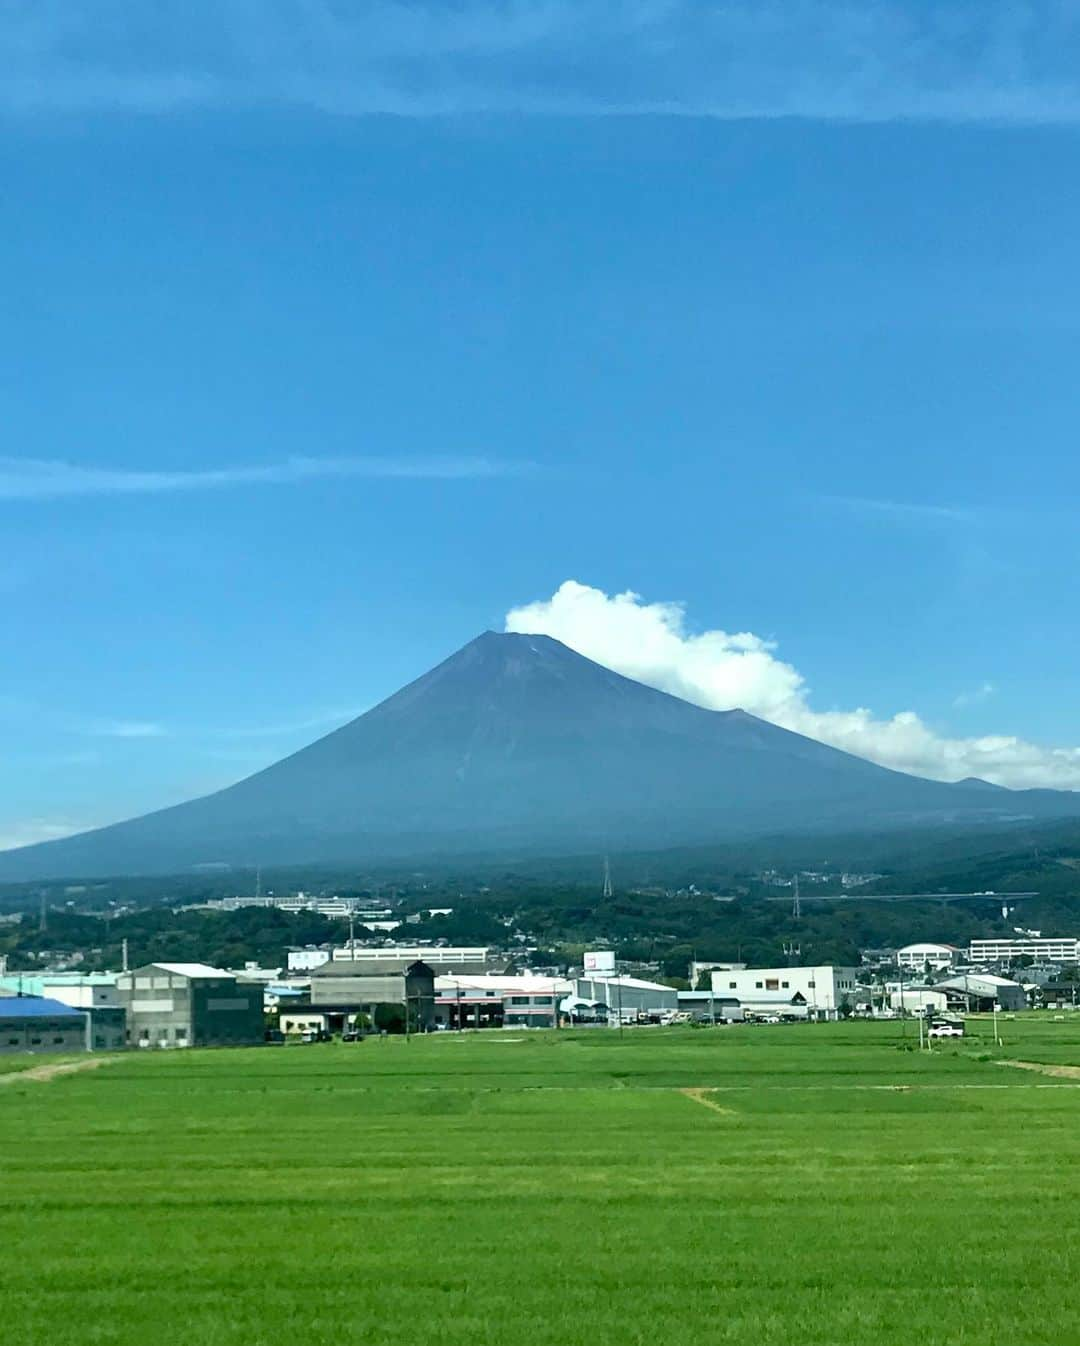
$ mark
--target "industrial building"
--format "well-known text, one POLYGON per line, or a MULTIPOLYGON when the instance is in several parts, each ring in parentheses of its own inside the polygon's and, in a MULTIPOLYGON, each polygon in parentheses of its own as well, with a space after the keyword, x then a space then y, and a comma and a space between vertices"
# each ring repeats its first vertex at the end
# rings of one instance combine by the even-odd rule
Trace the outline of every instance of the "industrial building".
POLYGON ((382 964, 392 960, 398 961, 403 967, 413 962, 423 962, 441 972, 470 975, 478 975, 497 970, 489 965, 490 948, 479 946, 458 946, 410 945, 393 943, 378 947, 350 946, 334 949, 332 957, 334 962, 350 962, 358 964, 382 964))
POLYGON ((263 984, 242 981, 229 972, 198 963, 161 963, 152 964, 119 975, 116 988, 127 1015, 126 1037, 129 1045, 144 1048, 253 1045, 264 1041, 263 984))
POLYGON ((87 1047, 87 1015, 55 999, 36 996, 8 995, 0 999, 0 1054, 81 1052, 87 1047))
POLYGON ((913 1015, 921 1015, 929 1011, 935 1014, 943 1013, 949 1008, 949 998, 947 992, 933 987, 894 982, 885 984, 885 995, 889 1009, 913 1015))
POLYGON ((982 966, 1005 964, 1018 957, 1029 957, 1040 963, 1059 964, 1077 964, 1080 960, 1080 939, 1073 937, 1049 937, 1026 936, 1017 938, 997 939, 976 939, 971 941, 968 953, 969 960, 973 965, 982 966))
POLYGON ((690 1014, 695 1020, 719 1023, 740 1022, 744 1017, 742 1007, 736 998, 719 996, 710 991, 678 991, 677 996, 678 1011, 690 1014))
POLYGON ((110 974, 101 974, 96 977, 54 981, 49 978, 44 979, 43 994, 85 1013, 87 1021, 87 1034, 86 1045, 89 1050, 113 1051, 122 1049, 127 1045, 126 1030, 126 1012, 116 985, 116 978, 110 974))
POLYGON ((779 1014, 798 1018, 834 1019, 847 1006, 853 1008, 857 992, 857 972, 855 968, 824 965, 811 967, 755 968, 712 972, 712 991, 715 996, 737 1000, 745 1014, 779 1014))
POLYGON ((598 976, 580 975, 573 978, 573 995, 576 1000, 605 1005, 614 1018, 675 1013, 678 1009, 678 992, 674 987, 625 975, 598 976))
POLYGON ((1022 1010, 1028 1007, 1027 994, 1022 985, 1009 979, 985 973, 962 974, 935 984, 935 990, 947 993, 951 1009, 964 1010, 972 1012, 988 1012, 996 1008, 1011 1011, 1022 1010))
POLYGON ((373 1017, 379 1005, 399 1005, 407 1013, 409 1025, 423 1031, 433 1026, 435 1019, 435 971, 425 961, 396 957, 377 960, 334 959, 311 972, 311 1009, 325 1015, 328 1031, 337 1031, 358 1013, 373 1017))
POLYGON ((941 971, 954 966, 960 958, 961 951, 951 946, 932 943, 913 943, 896 950, 895 961, 900 967, 920 974, 928 968, 933 971, 941 971))
POLYGON ((449 1028, 516 1027, 555 1027, 559 1004, 563 998, 573 993, 574 985, 569 979, 532 974, 512 975, 486 974, 477 976, 441 974, 435 979, 435 1021, 449 1028))

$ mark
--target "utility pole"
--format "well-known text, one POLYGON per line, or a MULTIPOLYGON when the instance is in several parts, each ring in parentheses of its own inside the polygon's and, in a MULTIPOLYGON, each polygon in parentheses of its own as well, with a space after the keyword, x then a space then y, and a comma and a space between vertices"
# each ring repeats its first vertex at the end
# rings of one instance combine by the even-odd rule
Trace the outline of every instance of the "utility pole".
POLYGON ((128 956, 128 940, 125 936, 122 940, 121 952, 122 956, 122 972, 129 972, 128 956))

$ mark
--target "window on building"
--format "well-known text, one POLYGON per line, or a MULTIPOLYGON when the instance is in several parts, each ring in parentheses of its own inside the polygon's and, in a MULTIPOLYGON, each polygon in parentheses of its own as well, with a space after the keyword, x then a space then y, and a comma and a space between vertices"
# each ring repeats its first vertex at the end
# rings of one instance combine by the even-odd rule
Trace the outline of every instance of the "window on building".
POLYGON ((763 985, 761 981, 757 981, 756 983, 755 981, 755 988, 758 989, 762 989, 763 985))
POLYGON ((31 1038, 31 1045, 41 1045, 41 1041, 42 1041, 40 1037, 31 1038))
POLYGON ((529 1005, 529 997, 526 995, 510 996, 510 1003, 513 1005, 529 1005))
POLYGON ((16 1037, 10 1037, 8 1040, 8 1046, 18 1046, 20 1043, 20 1039, 16 1037))
POLYGON ((54 1036, 53 1041, 54 1044, 63 1044, 65 1039, 62 1035, 54 1036))
POLYGON ((95 1035, 94 1040, 94 1044, 96 1048, 102 1048, 106 1046, 105 1039, 102 1035, 95 1035))
POLYGON ((733 981, 729 982, 729 989, 733 990, 737 990, 737 983, 733 981))
POLYGON ((810 980, 807 984, 809 989, 816 989, 816 983, 814 980, 810 980))
POLYGON ((766 979, 765 984, 765 989, 768 991, 775 991, 780 990, 779 979, 766 979))
POLYGON ((781 982, 782 989, 789 989, 790 985, 789 981, 785 980, 781 982))

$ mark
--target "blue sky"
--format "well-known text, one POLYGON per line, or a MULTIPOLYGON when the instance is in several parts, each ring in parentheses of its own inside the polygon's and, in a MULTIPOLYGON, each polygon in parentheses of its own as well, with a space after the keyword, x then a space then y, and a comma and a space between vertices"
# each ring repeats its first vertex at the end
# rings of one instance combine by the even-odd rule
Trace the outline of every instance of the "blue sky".
POLYGON ((735 695, 760 713, 911 770, 1080 787, 1076 531, 1080 267, 1080 85, 1075 4, 918 5, 440 4, 249 4, 132 7, 102 4, 92 28, 66 5, 0 5, 0 260, 6 321, 0 324, 0 602, 2 606, 0 845, 35 839, 175 801, 245 775, 372 704, 513 610, 626 671, 719 706, 735 695))

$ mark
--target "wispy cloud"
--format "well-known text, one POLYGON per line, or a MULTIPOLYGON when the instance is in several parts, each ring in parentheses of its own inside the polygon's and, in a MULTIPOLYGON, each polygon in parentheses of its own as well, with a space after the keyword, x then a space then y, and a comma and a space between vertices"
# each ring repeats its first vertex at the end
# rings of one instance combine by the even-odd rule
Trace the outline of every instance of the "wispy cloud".
POLYGON ((89 722, 82 731, 91 736, 121 739, 142 739, 168 737, 169 731, 165 726, 155 722, 127 720, 102 720, 89 722))
POLYGON ((988 681, 973 689, 959 694, 953 700, 953 707, 961 709, 984 702, 995 694, 997 689, 992 682, 988 681))
POLYGON ((611 115, 653 113, 729 119, 799 117, 854 121, 928 120, 1073 124, 1080 120, 1077 6, 1058 0, 969 0, 937 5, 919 0, 509 0, 373 0, 352 7, 335 0, 165 0, 151 7, 113 0, 82 7, 65 0, 7 6, 0 41, 0 104, 15 112, 121 109, 154 114, 195 106, 292 105, 343 115, 425 116, 468 113, 611 115))
POLYGON ((346 723, 364 713, 368 706, 333 709, 317 712, 290 720, 252 726, 231 728, 218 731, 221 737, 232 738, 267 738, 280 737, 318 730, 329 731, 346 723))
POLYGON ((315 479, 371 478, 417 480, 463 480, 519 475, 532 470, 532 464, 475 457, 386 458, 380 457, 322 458, 295 457, 276 463, 181 470, 149 470, 90 466, 58 460, 22 459, 0 455, 0 500, 38 501, 73 496, 130 495, 237 488, 246 486, 287 485, 315 479))
POLYGON ((981 518, 980 511, 973 507, 912 502, 880 498, 829 495, 817 496, 821 502, 858 514, 891 519, 897 522, 945 524, 969 524, 979 522, 981 518))
POLYGON ((58 839, 82 831, 92 824, 45 818, 30 818, 14 820, 0 820, 0 851, 58 839))

